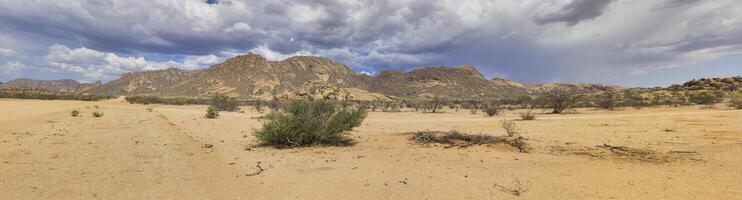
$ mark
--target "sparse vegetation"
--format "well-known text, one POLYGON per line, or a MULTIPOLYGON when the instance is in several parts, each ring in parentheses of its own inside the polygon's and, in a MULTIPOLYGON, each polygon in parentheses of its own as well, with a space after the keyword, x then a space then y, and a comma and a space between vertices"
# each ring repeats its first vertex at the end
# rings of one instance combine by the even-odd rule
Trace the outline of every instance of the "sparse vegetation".
POLYGON ((207 109, 207 113, 206 113, 205 117, 211 119, 217 118, 219 117, 219 113, 217 109, 211 106, 210 105, 207 109))
POLYGON ((350 105, 342 105, 336 101, 326 100, 316 100, 314 101, 302 100, 288 102, 284 107, 284 112, 279 114, 269 121, 265 123, 261 129, 256 131, 255 136, 263 145, 267 145, 279 147, 299 147, 324 144, 344 146, 353 144, 352 140, 342 135, 342 133, 352 130, 353 128, 361 125, 367 114, 366 110, 350 105))
POLYGON ((96 111, 92 113, 93 117, 98 118, 103 116, 104 114, 104 113, 96 111))
POLYGON ((237 111, 239 108, 239 104, 235 98, 226 96, 224 95, 215 95, 210 99, 209 103, 210 107, 212 107, 217 111, 226 111, 230 112, 237 111))
POLYGON ((536 118, 536 117, 532 112, 531 110, 526 110, 528 111, 522 112, 521 111, 520 116, 521 120, 535 120, 536 118))
POLYGON ((723 98, 719 98, 713 93, 709 91, 703 91, 695 93, 691 93, 688 98, 689 102, 701 105, 708 105, 706 106, 712 105, 721 101, 722 99, 723 98))
POLYGON ((171 97, 162 97, 151 95, 137 95, 135 96, 126 96, 125 99, 128 102, 132 104, 142 104, 146 105, 153 104, 178 105, 203 105, 208 104, 208 100, 206 99, 193 98, 171 97))
POLYGON ((57 93, 39 89, 12 89, 4 88, 0 90, 0 98, 28 99, 54 100, 67 100, 90 101, 96 101, 110 99, 115 98, 115 96, 105 95, 80 94, 68 93, 57 93))
POLYGON ((78 110, 75 110, 71 111, 71 116, 74 117, 78 117, 80 113, 80 111, 78 110))

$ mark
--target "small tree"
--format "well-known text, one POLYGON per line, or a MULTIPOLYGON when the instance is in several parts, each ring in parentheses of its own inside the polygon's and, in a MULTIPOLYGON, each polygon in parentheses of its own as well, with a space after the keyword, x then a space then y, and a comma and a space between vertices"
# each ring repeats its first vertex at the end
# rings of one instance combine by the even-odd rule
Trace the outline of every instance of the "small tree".
POLYGON ((228 112, 236 111, 240 108, 237 107, 239 106, 237 101, 235 98, 222 95, 218 94, 219 95, 216 95, 211 98, 209 103, 210 107, 212 107, 217 111, 230 111, 228 112))
POLYGON ((444 107, 447 103, 448 102, 446 98, 441 96, 435 95, 431 100, 429 103, 430 109, 433 113, 435 113, 440 110, 439 109, 444 107))
POLYGON ((531 108, 531 104, 533 100, 534 99, 530 96, 521 96, 516 99, 516 103, 522 106, 523 109, 526 109, 531 108))
POLYGON ((546 106, 551 109, 553 114, 558 114, 562 113, 566 110, 571 108, 580 101, 580 100, 584 95, 579 92, 575 90, 563 89, 553 89, 545 94, 543 97, 543 100, 546 106))

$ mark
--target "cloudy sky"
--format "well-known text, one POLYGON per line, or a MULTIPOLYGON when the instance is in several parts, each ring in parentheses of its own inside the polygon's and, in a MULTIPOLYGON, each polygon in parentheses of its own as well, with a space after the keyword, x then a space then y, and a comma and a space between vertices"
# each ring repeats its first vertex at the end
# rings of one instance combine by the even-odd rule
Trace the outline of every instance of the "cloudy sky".
POLYGON ((742 75, 742 3, 736 0, 433 0, 218 0, 118 0, 0 0, 0 82, 16 78, 55 79, 69 78, 87 82, 98 80, 111 81, 126 72, 169 68, 202 69, 235 55, 254 52, 276 61, 294 55, 313 55, 330 57, 361 72, 374 74, 387 69, 409 70, 422 66, 474 65, 488 78, 499 77, 528 82, 591 82, 633 86, 664 86, 694 78, 742 75))

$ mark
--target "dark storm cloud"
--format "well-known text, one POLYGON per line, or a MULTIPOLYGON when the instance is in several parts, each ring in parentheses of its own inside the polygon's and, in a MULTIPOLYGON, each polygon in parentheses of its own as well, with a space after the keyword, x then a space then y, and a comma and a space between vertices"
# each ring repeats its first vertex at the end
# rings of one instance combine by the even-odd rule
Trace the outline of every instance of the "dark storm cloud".
POLYGON ((25 66, 26 71, 41 69, 76 73, 87 79, 101 78, 110 79, 122 72, 176 66, 202 68, 231 56, 249 51, 259 52, 274 60, 298 54, 327 56, 358 69, 377 72, 387 69, 409 70, 421 66, 454 65, 475 65, 487 76, 507 76, 521 81, 544 82, 556 80, 569 81, 589 81, 613 78, 617 74, 641 73, 666 66, 677 66, 739 53, 742 30, 742 8, 736 0, 701 1, 695 0, 672 0, 654 1, 632 0, 508 0, 502 1, 480 0, 457 1, 451 0, 280 0, 268 1, 246 0, 220 0, 218 4, 208 4, 202 0, 156 0, 16 1, 0 0, 0 48, 10 56, 0 56, 0 66, 13 66, 14 72, 25 66), (54 52, 61 59, 46 59, 54 52), (90 63, 81 62, 83 57, 89 59, 90 63), (163 58, 183 58, 169 61, 163 58))
POLYGON ((543 13, 534 17, 534 21, 539 24, 543 24, 565 22, 568 26, 572 26, 582 21, 592 19, 598 17, 603 14, 606 9, 614 0, 572 0, 571 2, 558 9, 558 10, 546 13, 543 13))

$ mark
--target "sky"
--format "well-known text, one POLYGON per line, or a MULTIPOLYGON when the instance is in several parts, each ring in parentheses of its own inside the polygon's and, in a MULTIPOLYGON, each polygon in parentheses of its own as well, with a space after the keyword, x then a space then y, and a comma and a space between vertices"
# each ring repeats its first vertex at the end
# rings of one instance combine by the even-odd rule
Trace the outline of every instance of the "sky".
POLYGON ((16 78, 53 79, 73 79, 84 82, 113 80, 127 72, 170 68, 203 69, 237 55, 253 52, 272 60, 280 60, 296 55, 324 56, 345 64, 361 73, 377 74, 384 70, 411 70, 418 67, 472 65, 488 78, 498 77, 532 83, 559 82, 601 83, 631 87, 667 86, 696 78, 742 76, 742 4, 737 0, 398 0, 81 0, 68 1, 48 0, 0 0, 0 82, 16 78))

